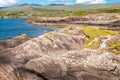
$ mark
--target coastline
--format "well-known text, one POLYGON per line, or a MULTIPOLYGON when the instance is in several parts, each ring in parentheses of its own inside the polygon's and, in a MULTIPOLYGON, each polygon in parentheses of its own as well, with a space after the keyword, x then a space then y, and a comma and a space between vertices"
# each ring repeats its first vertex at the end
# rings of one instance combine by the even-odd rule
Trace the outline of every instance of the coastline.
POLYGON ((53 27, 64 28, 69 27, 80 26, 78 27, 85 26, 91 26, 107 30, 111 30, 116 31, 119 33, 120 33, 120 15, 118 14, 110 13, 112 14, 108 13, 102 13, 104 14, 100 14, 88 15, 81 18, 79 17, 75 17, 61 18, 57 18, 45 19, 41 18, 33 19, 28 20, 27 23, 30 24, 38 26, 46 26, 53 27), (106 16, 108 17, 105 17, 106 16))
POLYGON ((70 24, 62 23, 46 23, 48 22, 44 23, 36 23, 33 18, 32 20, 28 20, 26 23, 37 26, 45 26, 54 27, 63 28, 75 26, 80 26, 77 24, 72 24, 68 23, 70 24))
MULTIPOLYGON (((16 39, 15 38, 14 43, 18 43, 16 44, 12 44, 13 42, 14 41, 9 41, 8 47, 0 45, 1 46, 0 55, 0 61, 2 64, 0 70, 1 68, 0 78, 1 76, 2 80, 16 80, 21 79, 29 80, 31 79, 29 78, 33 77, 34 78, 30 80, 80 80, 84 78, 84 75, 83 78, 79 74, 85 75, 85 76, 87 79, 84 80, 89 80, 89 78, 89 77, 96 80, 103 80, 101 79, 108 80, 112 80, 119 79, 119 74, 116 70, 112 71, 112 72, 116 73, 117 76, 116 76, 112 74, 110 74, 111 70, 116 69, 116 66, 119 66, 119 58, 120 56, 104 50, 104 48, 102 49, 96 49, 84 48, 85 43, 88 39, 89 37, 84 34, 80 27, 74 27, 70 28, 66 28, 59 31, 51 32, 53 33, 48 33, 42 36, 39 36, 36 38, 29 39, 27 42, 23 42, 26 38, 21 39, 19 36, 16 41, 16 39), (4 77, 2 74, 4 73, 8 73, 7 77, 15 78, 17 79, 7 79, 5 74, 4 77), (97 74, 101 74, 102 70, 108 71, 107 72, 107 73, 100 75, 97 74), (17 73, 18 73, 24 76, 21 77, 20 75, 20 78, 15 74, 17 73), (113 62, 113 58, 114 59, 116 60, 114 64, 113 62), (103 61, 108 64, 103 64, 102 65, 103 61), (18 38, 23 41, 19 42, 19 41, 18 38), (34 73, 31 73, 31 71, 34 71, 34 73), (38 74, 43 76, 37 76, 38 74), (85 66, 83 65, 87 65, 87 67, 85 66), (97 63, 94 62, 97 61, 97 63), (67 74, 70 73, 72 74, 67 74), (12 76, 11 74, 12 72, 12 76), (75 76, 74 74, 75 72, 75 76)), ((104 43, 103 40, 106 39, 108 40, 113 39, 119 40, 120 37, 110 36, 106 36, 108 37, 103 37, 103 39, 100 38, 102 43, 100 43, 100 46, 104 43)), ((117 67, 118 70, 120 70, 120 67, 117 67)))
POLYGON ((0 26, 1 24, 0 31, 0 40, 5 40, 12 39, 14 37, 19 36, 23 34, 26 34, 31 37, 36 37, 40 35, 42 35, 47 32, 51 30, 58 30, 60 29, 55 27, 53 28, 52 28, 48 26, 47 27, 41 26, 42 27, 34 26, 32 25, 27 23, 27 20, 29 19, 14 19, 10 18, 8 19, 0 19, 0 26))
MULTIPOLYGON (((0 73, 0 77, 5 80, 10 80, 6 78, 6 75, 1 75, 4 73, 8 73, 7 77, 15 78, 17 79, 10 79, 13 80, 17 80, 19 79, 24 80, 22 79, 29 80, 32 76, 32 80, 79 80, 86 78, 85 80, 89 80, 92 76, 92 79, 99 80, 103 80, 101 79, 108 80, 112 80, 119 79, 120 77, 119 78, 120 73, 113 69, 117 69, 120 70, 120 67, 115 67, 120 65, 119 62, 119 58, 120 56, 115 54, 119 54, 119 45, 113 45, 114 44, 119 44, 120 38, 116 33, 110 31, 104 30, 100 30, 96 28, 93 28, 87 27, 83 29, 80 26, 74 25, 76 27, 73 27, 73 25, 68 23, 63 27, 68 27, 61 30, 52 32, 49 32, 41 36, 39 36, 35 38, 31 38, 26 35, 19 36, 10 40, 5 40, 0 42, 0 62, 2 63, 1 68, 2 72, 0 73), (86 43, 88 40, 93 42, 87 47, 86 48, 86 43), (110 48, 107 42, 111 40, 113 44, 111 44, 110 43, 110 48), (103 70, 107 71, 107 73, 100 75, 103 70), (111 69, 114 74, 115 72, 117 76, 111 74, 111 69), (118 50, 117 52, 113 53, 111 52, 114 50, 118 50), (20 75, 20 79, 16 73, 22 75, 22 78, 20 75), (101 47, 104 45, 109 47, 107 47, 107 51, 105 47, 101 47), (111 34, 111 37, 106 35, 111 34), (112 45, 113 48, 111 51, 111 45, 112 45), (114 62, 113 64, 113 59, 115 60, 114 62), (106 64, 101 64, 104 62, 106 64), (5 71, 4 68, 8 70, 5 71), (33 73, 30 72, 33 71, 33 73), (91 40, 94 39, 96 40, 91 40), (39 74, 40 76, 37 75, 39 74), (114 39, 114 43, 113 42, 114 39)), ((61 23, 58 24, 60 25, 57 24, 60 28, 61 23)), ((44 23, 44 25, 48 25, 48 23, 44 23)), ((56 23, 51 24, 56 25, 56 23)))

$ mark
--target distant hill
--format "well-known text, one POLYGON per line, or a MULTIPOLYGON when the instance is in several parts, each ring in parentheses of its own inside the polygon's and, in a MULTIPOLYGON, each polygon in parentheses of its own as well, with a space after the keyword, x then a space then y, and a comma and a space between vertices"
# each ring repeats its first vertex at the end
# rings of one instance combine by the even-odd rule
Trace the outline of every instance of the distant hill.
POLYGON ((47 6, 65 6, 65 4, 50 4, 47 6))
POLYGON ((73 5, 69 5, 59 4, 61 5, 57 4, 53 4, 45 6, 40 5, 36 4, 24 4, 12 6, 4 8, 0 8, 0 12, 50 12, 63 11, 67 12, 72 11, 82 11, 87 10, 102 9, 114 9, 118 8, 116 9, 120 8, 120 3, 113 3, 109 4, 99 4, 85 5, 79 4, 73 5))
POLYGON ((5 7, 0 7, 0 9, 3 9, 5 7))

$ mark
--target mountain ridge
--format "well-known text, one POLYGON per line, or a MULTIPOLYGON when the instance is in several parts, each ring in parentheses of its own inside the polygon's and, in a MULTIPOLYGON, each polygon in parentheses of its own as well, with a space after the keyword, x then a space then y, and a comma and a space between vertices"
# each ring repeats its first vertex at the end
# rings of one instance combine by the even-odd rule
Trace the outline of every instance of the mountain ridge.
POLYGON ((0 11, 1 12, 19 12, 24 11, 29 12, 33 11, 31 12, 50 12, 63 11, 67 12, 72 11, 82 11, 87 10, 102 9, 114 9, 118 8, 116 9, 120 8, 120 3, 110 3, 108 4, 93 4, 87 5, 81 4, 71 5, 57 4, 46 5, 32 4, 24 4, 16 5, 8 7, 1 8, 0 11))

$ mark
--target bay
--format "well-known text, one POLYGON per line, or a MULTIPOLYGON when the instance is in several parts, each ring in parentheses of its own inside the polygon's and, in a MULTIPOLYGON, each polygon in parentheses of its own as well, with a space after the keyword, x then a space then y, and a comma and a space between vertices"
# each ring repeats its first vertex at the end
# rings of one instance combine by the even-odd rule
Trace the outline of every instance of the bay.
POLYGON ((57 30, 60 28, 51 27, 41 26, 37 27, 39 26, 34 26, 26 23, 27 19, 0 19, 0 39, 8 39, 12 38, 16 36, 18 36, 22 34, 27 34, 27 35, 32 37, 36 37, 45 33, 46 30, 57 30))

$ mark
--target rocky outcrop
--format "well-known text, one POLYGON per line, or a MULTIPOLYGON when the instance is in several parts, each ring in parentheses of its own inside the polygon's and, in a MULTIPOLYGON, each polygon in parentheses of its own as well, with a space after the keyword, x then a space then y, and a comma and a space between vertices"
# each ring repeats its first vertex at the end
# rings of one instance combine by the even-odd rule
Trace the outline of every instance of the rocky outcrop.
POLYGON ((89 25, 93 26, 97 26, 103 29, 108 29, 116 31, 119 31, 120 34, 120 22, 119 24, 120 20, 120 14, 114 13, 103 13, 101 14, 90 14, 86 16, 80 17, 82 18, 78 17, 63 18, 55 19, 48 19, 50 20, 46 19, 48 20, 44 19, 37 19, 29 20, 28 23, 39 26, 47 26, 60 27, 62 28, 70 26, 69 27, 72 25, 72 26, 76 25, 74 26, 78 25, 76 26, 84 25, 91 26, 89 25))
MULTIPOLYGON (((64 53, 66 54, 58 55, 50 55, 52 56, 47 55, 47 54, 37 58, 29 60, 25 65, 25 69, 23 74, 21 71, 17 71, 16 74, 18 74, 17 77, 18 80, 28 78, 31 76, 32 77, 34 77, 30 79, 33 80, 41 80, 42 77, 43 79, 44 80, 82 80, 80 79, 87 80, 91 80, 89 79, 96 80, 119 80, 120 72, 119 62, 120 56, 106 51, 97 50, 87 49, 82 49, 84 50, 71 51, 64 53)), ((3 75, 2 77, 4 78, 3 75)), ((20 69, 22 69, 21 67, 20 69)), ((13 75, 12 77, 14 77, 13 75)), ((29 78, 28 80, 30 80, 29 78)))
POLYGON ((7 48, 6 50, 2 50, 0 53, 0 80, 119 80, 120 78, 120 55, 113 54, 113 53, 100 49, 95 49, 97 50, 92 49, 88 49, 84 48, 84 45, 86 41, 89 37, 82 32, 80 27, 69 27, 71 28, 66 28, 59 31, 49 32, 44 35, 40 36, 37 37, 27 41, 24 43, 14 48, 7 48))
MULTIPOLYGON (((5 65, 9 65, 11 68, 11 70, 8 69, 8 71, 3 71, 4 68, 0 69, 2 70, 1 73, 7 73, 13 77, 16 76, 17 79, 20 80, 23 78, 26 78, 26 75, 28 79, 29 80, 28 76, 32 75, 32 74, 36 75, 32 78, 37 77, 33 80, 42 80, 38 77, 44 78, 46 79, 47 78, 37 72, 32 70, 28 70, 25 66, 30 60, 39 58, 46 55, 49 56, 61 55, 68 51, 82 49, 84 46, 85 41, 89 38, 83 33, 79 27, 70 28, 64 29, 60 31, 51 32, 44 35, 40 36, 36 38, 34 38, 24 43, 19 46, 16 47, 14 45, 10 47, 15 47, 15 48, 8 49, 10 48, 5 49, 0 52, 0 63, 5 65), (12 76, 11 73, 15 74, 12 76)), ((7 80, 8 79, 0 75, 0 77, 7 80)), ((7 77, 9 77, 8 75, 7 77)))
MULTIPOLYGON (((96 24, 108 24, 115 21, 120 20, 120 15, 115 13, 104 13, 100 14, 93 14, 95 15, 91 14, 90 14, 86 16, 83 17, 87 19, 85 20, 84 21, 84 22, 89 23, 93 24, 91 23, 96 24)), ((78 21, 78 23, 79 23, 79 22, 78 21)))
POLYGON ((27 69, 32 70, 42 75, 48 79, 55 80, 88 80, 118 80, 119 78, 120 72, 119 74, 120 69, 119 65, 119 60, 120 56, 118 56, 109 52, 105 51, 97 50, 86 49, 82 49, 84 50, 74 51, 70 51, 65 54, 64 54, 57 56, 51 56, 45 55, 39 58, 34 59, 29 61, 25 66, 27 69))
POLYGON ((65 18, 61 19, 63 18, 59 19, 46 19, 48 20, 44 19, 46 20, 38 19, 32 21, 35 23, 57 23, 55 24, 60 23, 70 23, 68 24, 72 23, 77 24, 75 23, 80 24, 97 24, 95 25, 99 24, 103 25, 101 24, 108 24, 112 22, 114 22, 120 20, 120 15, 116 13, 103 13, 101 14, 90 14, 86 16, 84 16, 80 18, 81 17, 75 17, 65 18))
MULTIPOLYGON (((11 39, 5 40, 0 40, 0 56, 1 54, 0 59, 0 80, 18 80, 18 77, 16 77, 20 74, 15 74, 14 72, 14 68, 12 67, 10 63, 9 64, 7 63, 10 59, 11 54, 10 53, 9 51, 12 50, 8 48, 13 48, 25 42, 26 42, 26 41, 31 39, 31 37, 26 36, 28 35, 23 34, 20 36, 18 36, 11 39), (9 56, 9 58, 7 57, 5 56, 9 56)), ((31 79, 27 79, 25 80, 29 80, 31 79)))
POLYGON ((114 53, 119 54, 120 52, 120 36, 100 36, 102 37, 95 38, 92 42, 87 45, 89 46, 93 46, 98 45, 96 48, 104 50, 107 50, 114 53))
POLYGON ((24 65, 22 64, 27 62, 25 61, 29 61, 28 60, 40 57, 44 55, 61 55, 68 51, 82 49, 84 46, 85 41, 88 39, 86 35, 83 33, 79 27, 70 28, 64 29, 60 31, 56 32, 51 32, 39 37, 32 39, 17 47, 13 49, 12 48, 11 54, 14 55, 14 58, 12 58, 13 63, 16 64, 13 66, 19 66, 24 65), (69 31, 69 33, 64 33, 67 31, 69 31))
POLYGON ((31 39, 32 38, 26 35, 27 34, 22 34, 22 35, 15 37, 11 39, 4 40, 0 40, 0 51, 6 48, 13 48, 25 42, 26 41, 31 39))

